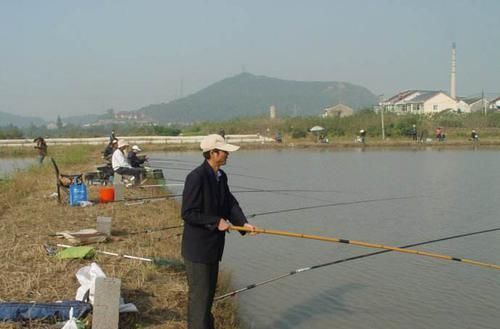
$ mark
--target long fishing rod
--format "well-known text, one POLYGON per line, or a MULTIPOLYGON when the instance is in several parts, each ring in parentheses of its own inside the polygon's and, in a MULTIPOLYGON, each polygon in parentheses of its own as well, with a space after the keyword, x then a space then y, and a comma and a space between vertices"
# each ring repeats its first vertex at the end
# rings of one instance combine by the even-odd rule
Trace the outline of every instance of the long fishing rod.
POLYGON ((324 204, 320 205, 310 206, 295 208, 284 209, 272 211, 263 212, 259 213, 255 213, 247 216, 248 218, 252 218, 265 215, 290 212, 304 210, 331 207, 344 205, 348 205, 374 202, 385 201, 397 200, 417 198, 423 196, 406 196, 404 197, 398 197, 386 198, 372 199, 353 201, 341 202, 324 204))
MULTIPOLYGON (((306 207, 287 209, 282 210, 259 213, 252 214, 246 217, 251 218, 259 216, 270 214, 304 210, 318 208, 340 206, 345 205, 356 204, 369 203, 373 202, 382 201, 413 198, 414 197, 398 197, 394 198, 385 198, 377 199, 361 200, 349 202, 345 202, 326 204, 306 207)), ((153 202, 157 201, 168 200, 174 198, 182 197, 182 194, 172 194, 165 196, 158 196, 139 198, 133 198, 121 200, 111 201, 112 202, 124 202, 128 206, 145 204, 147 202, 153 202)), ((270 190, 262 190, 258 191, 250 190, 241 190, 232 191, 232 193, 246 193, 265 192, 269 192, 282 191, 278 189, 272 189, 270 190)), ((151 229, 144 233, 149 233, 164 230, 164 228, 157 228, 151 229)))
MULTIPOLYGON (((252 284, 247 286, 227 293, 214 298, 215 301, 224 299, 228 297, 234 296, 240 293, 281 279, 290 276, 307 271, 342 263, 360 259, 373 256, 380 254, 391 252, 391 250, 382 250, 375 252, 369 253, 351 257, 329 262, 303 268, 300 268, 285 274, 277 276, 267 280, 252 284)), ((485 230, 468 233, 461 234, 422 242, 410 244, 399 247, 404 249, 448 240, 490 232, 496 231, 500 230, 500 228, 494 228, 485 230)))
MULTIPOLYGON (((179 198, 183 196, 183 194, 170 194, 171 195, 135 198, 129 198, 121 200, 110 201, 106 203, 117 202, 131 202, 150 201, 154 201, 165 200, 175 198, 179 198)), ((246 193, 267 192, 271 193, 278 192, 321 192, 323 191, 307 190, 303 190, 297 189, 299 190, 285 189, 271 189, 267 190, 261 189, 263 190, 236 190, 231 193, 246 193)), ((153 186, 165 186, 163 185, 150 185, 153 186)), ((253 217, 254 217, 261 214, 254 214, 253 217)), ((359 201, 355 203, 359 203, 363 201, 359 201)), ((369 202, 373 202, 371 199, 369 202)), ((182 183, 178 185, 183 185, 182 183)))
POLYGON ((316 240, 330 242, 348 244, 370 248, 389 250, 404 253, 412 254, 434 258, 455 261, 500 270, 500 265, 481 262, 469 259, 454 257, 436 253, 403 248, 384 245, 354 240, 339 238, 319 236, 317 235, 311 235, 274 230, 270 230, 261 228, 253 228, 255 229, 239 226, 232 226, 228 229, 232 230, 259 233, 292 237, 316 240))
POLYGON ((156 184, 146 185, 142 185, 136 186, 139 188, 144 188, 161 187, 178 186, 184 186, 184 184, 179 183, 176 183, 172 184, 156 184))
POLYGON ((185 225, 180 225, 170 226, 157 228, 153 229, 145 229, 140 231, 136 231, 128 233, 126 234, 129 235, 134 235, 139 234, 150 233, 167 230, 179 228, 181 228, 185 225))
POLYGON ((199 162, 185 160, 175 159, 162 159, 152 158, 148 158, 148 161, 154 162, 165 163, 170 163, 174 162, 181 163, 195 164, 199 164, 199 162))
MULTIPOLYGON (((233 176, 237 176, 250 178, 263 180, 270 181, 281 182, 281 180, 279 180, 267 177, 256 176, 239 173, 230 172, 229 175, 233 176)), ((173 167, 155 166, 151 166, 152 168, 179 171, 191 171, 194 169, 192 168, 187 168, 173 167)))

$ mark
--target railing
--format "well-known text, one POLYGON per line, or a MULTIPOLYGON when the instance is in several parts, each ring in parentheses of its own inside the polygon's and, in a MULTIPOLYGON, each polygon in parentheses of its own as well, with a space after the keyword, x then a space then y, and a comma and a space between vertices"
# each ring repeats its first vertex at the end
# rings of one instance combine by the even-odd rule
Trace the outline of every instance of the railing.
MULTIPOLYGON (((124 140, 131 144, 187 144, 200 143, 204 136, 127 136, 118 138, 124 140)), ((48 146, 65 145, 76 145, 80 144, 93 145, 105 145, 110 142, 108 137, 97 137, 95 138, 49 138, 45 139, 48 146)), ((265 143, 276 142, 273 138, 262 136, 258 134, 252 134, 250 135, 226 135, 225 138, 230 143, 265 143)), ((0 147, 33 147, 35 144, 32 139, 8 139, 4 140, 0 140, 0 147)))

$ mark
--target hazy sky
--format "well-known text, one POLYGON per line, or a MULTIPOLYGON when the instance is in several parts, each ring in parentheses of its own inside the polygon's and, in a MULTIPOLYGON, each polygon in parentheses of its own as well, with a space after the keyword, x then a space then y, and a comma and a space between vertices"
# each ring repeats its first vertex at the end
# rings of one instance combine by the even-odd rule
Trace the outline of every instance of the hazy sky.
POLYGON ((193 93, 217 81, 243 72, 285 79, 307 81, 346 81, 366 87, 373 92, 387 96, 405 89, 430 89, 449 91, 451 42, 457 43, 457 93, 462 96, 489 92, 500 93, 500 0, 428 0, 342 0, 290 0, 160 1, 140 0, 134 1, 114 0, 48 1, 0 0, 0 111, 17 114, 43 116, 48 119, 88 113, 104 113, 105 109, 134 110, 150 104, 165 102, 193 93))

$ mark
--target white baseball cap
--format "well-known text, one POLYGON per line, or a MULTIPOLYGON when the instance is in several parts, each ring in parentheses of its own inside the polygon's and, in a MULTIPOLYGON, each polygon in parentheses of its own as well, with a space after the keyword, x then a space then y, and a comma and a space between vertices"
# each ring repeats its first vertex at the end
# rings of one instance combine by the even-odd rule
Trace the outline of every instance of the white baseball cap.
POLYGON ((200 144, 200 147, 204 153, 205 152, 210 151, 215 149, 224 151, 228 152, 232 152, 237 150, 241 147, 227 143, 223 137, 217 134, 211 134, 204 137, 200 144))
POLYGON ((141 152, 143 150, 141 149, 140 149, 138 145, 133 145, 132 148, 133 151, 137 152, 141 152))

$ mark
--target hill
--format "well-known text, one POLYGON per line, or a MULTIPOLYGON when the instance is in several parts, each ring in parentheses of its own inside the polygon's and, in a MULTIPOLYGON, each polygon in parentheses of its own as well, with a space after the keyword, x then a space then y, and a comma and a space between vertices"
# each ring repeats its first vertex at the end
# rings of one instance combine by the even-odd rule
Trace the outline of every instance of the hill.
POLYGON ((226 120, 231 118, 268 115, 270 106, 275 104, 278 116, 298 116, 321 115, 324 108, 341 103, 347 105, 355 110, 374 105, 377 101, 377 97, 366 88, 345 82, 313 82, 284 80, 262 76, 258 76, 247 73, 243 73, 224 79, 211 85, 192 95, 167 103, 149 105, 138 110, 146 115, 161 123, 174 122, 213 121, 226 120))
POLYGON ((6 126, 13 125, 17 127, 27 127, 33 124, 39 126, 47 123, 41 118, 37 117, 27 117, 8 113, 0 111, 0 127, 4 127, 6 126))

